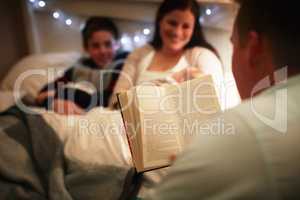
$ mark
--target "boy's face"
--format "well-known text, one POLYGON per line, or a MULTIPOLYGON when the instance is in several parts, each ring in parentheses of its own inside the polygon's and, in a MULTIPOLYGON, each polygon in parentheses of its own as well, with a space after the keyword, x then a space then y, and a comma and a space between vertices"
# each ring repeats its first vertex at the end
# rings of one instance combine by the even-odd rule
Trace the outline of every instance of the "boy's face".
POLYGON ((109 31, 102 30, 100 31, 94 32, 91 37, 88 41, 87 46, 85 49, 93 61, 97 64, 99 68, 103 68, 104 67, 112 62, 116 52, 116 48, 117 48, 116 42, 113 36, 109 31))

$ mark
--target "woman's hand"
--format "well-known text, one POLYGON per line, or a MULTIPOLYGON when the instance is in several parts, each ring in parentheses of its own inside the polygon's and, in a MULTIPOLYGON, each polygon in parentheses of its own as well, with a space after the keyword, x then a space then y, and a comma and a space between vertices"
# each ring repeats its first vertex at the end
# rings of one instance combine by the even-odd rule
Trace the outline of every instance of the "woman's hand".
POLYGON ((178 83, 189 80, 193 79, 202 74, 201 70, 199 68, 195 67, 188 67, 180 71, 176 72, 173 75, 172 73, 172 78, 176 80, 178 83))
POLYGON ((53 109, 56 113, 66 115, 80 115, 85 114, 85 111, 74 103, 74 102, 66 100, 56 99, 54 100, 53 101, 53 109))

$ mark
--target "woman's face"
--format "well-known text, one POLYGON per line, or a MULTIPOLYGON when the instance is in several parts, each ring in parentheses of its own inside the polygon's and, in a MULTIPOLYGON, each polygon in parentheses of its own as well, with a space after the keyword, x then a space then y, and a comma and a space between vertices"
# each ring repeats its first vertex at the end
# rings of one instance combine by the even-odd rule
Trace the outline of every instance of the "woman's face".
POLYGON ((163 49, 174 52, 181 51, 184 47, 190 40, 192 36, 194 28, 195 20, 195 18, 192 12, 188 9, 189 10, 175 10, 170 12, 163 17, 159 24, 160 26, 160 35, 162 40, 163 46, 162 44, 163 49))

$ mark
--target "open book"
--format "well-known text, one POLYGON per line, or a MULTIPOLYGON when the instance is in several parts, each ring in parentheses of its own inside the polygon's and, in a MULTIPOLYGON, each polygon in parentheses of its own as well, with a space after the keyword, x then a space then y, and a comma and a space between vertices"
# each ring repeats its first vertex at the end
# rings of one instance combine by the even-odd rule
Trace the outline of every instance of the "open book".
POLYGON ((204 75, 198 78, 175 85, 165 85, 161 86, 147 85, 143 85, 137 86, 127 91, 118 94, 118 99, 132 156, 133 163, 138 172, 146 171, 170 165, 170 156, 175 155, 182 151, 184 146, 201 127, 201 122, 215 116, 220 110, 219 102, 211 75, 204 75))

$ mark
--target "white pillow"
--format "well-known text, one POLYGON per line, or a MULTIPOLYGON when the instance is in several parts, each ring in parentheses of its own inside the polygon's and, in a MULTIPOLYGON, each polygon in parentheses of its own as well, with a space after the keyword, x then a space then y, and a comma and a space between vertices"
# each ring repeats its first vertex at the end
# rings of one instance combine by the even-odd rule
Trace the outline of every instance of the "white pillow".
POLYGON ((0 85, 0 90, 8 90, 12 91, 18 88, 28 96, 33 99, 35 98, 41 88, 46 84, 53 81, 56 78, 63 73, 64 70, 69 67, 77 61, 81 55, 79 52, 62 52, 60 53, 54 53, 36 54, 30 55, 22 59, 14 65, 2 81, 0 85))

